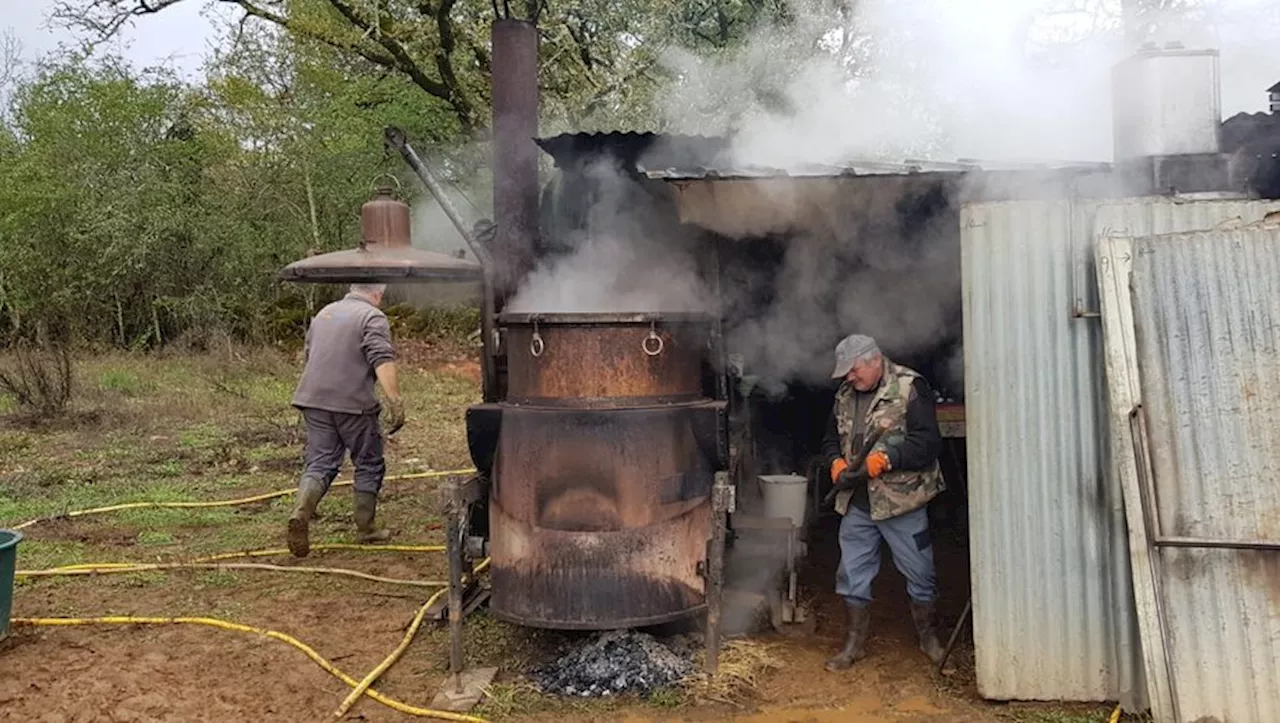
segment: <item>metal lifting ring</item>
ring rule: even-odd
[[[664,348],[664,343],[662,339],[652,328],[648,335],[642,341],[642,349],[644,353],[652,357],[661,354]]]
[[[374,176],[374,183],[372,185],[375,191],[378,189],[379,185],[377,181],[381,179],[388,178],[393,182],[396,190],[399,194],[403,192],[403,186],[401,180],[395,175],[388,172]]]
[[[538,332],[534,332],[530,346],[530,353],[535,357],[540,357],[545,349],[545,344],[542,338]]]

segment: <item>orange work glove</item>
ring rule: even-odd
[[[877,450],[866,457],[866,467],[869,477],[876,478],[888,470],[890,466],[889,459],[886,452]]]
[[[836,482],[840,474],[848,468],[848,463],[842,456],[831,463],[831,478],[834,484]]]

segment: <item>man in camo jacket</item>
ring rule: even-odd
[[[907,579],[910,608],[922,651],[937,664],[944,652],[937,638],[935,610],[937,588],[926,504],[946,488],[937,462],[941,443],[932,389],[919,374],[884,357],[875,341],[865,335],[850,335],[836,346],[833,379],[841,379],[823,442],[823,456],[830,461],[836,509],[843,516],[839,532],[841,555],[835,587],[846,606],[849,629],[843,649],[826,662],[828,671],[844,670],[864,657],[870,619],[871,585],[879,570],[880,540],[887,540],[895,565]],[[862,460],[869,429],[883,432]]]

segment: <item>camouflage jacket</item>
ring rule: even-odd
[[[859,450],[851,449],[855,437],[861,437],[861,431],[881,426],[887,430],[872,450],[889,452],[903,442],[907,435],[907,409],[914,383],[919,376],[916,372],[885,359],[884,376],[860,423],[855,418],[858,392],[847,381],[841,384],[836,394],[833,410],[840,439],[842,456],[851,463]],[[923,469],[891,470],[867,482],[871,518],[877,521],[892,518],[921,508],[946,488],[936,457]],[[853,493],[850,489],[837,495],[836,510],[842,515],[846,513]]]

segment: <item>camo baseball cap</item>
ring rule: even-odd
[[[856,334],[845,337],[836,347],[835,352],[836,361],[832,379],[845,377],[853,367],[856,361],[879,353],[879,348],[875,340],[868,336]]]

